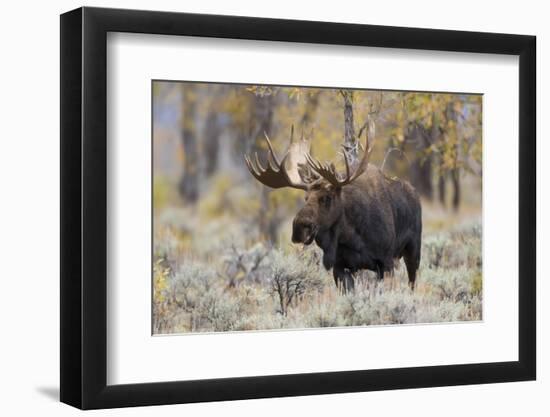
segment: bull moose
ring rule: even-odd
[[[343,293],[354,290],[354,274],[361,269],[375,271],[379,279],[383,278],[385,272],[391,272],[397,260],[404,258],[407,270],[410,288],[414,290],[416,275],[420,263],[422,222],[419,196],[413,186],[407,181],[395,178],[388,178],[378,167],[368,163],[371,150],[367,135],[363,158],[353,166],[345,147],[343,153],[346,173],[338,173],[333,163],[321,163],[309,154],[310,141],[303,137],[295,141],[292,127],[289,147],[282,161],[276,156],[269,137],[265,134],[268,147],[267,164],[263,167],[256,153],[254,162],[246,155],[245,162],[251,174],[261,183],[272,188],[291,187],[305,191],[305,205],[293,219],[292,242],[309,245],[314,241],[323,251],[323,265],[329,271],[332,267],[335,284]]]

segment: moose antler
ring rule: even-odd
[[[274,151],[268,135],[264,132],[265,137],[268,147],[267,166],[264,168],[260,162],[256,152],[254,162],[245,154],[245,161],[248,168],[251,173],[258,181],[267,186],[273,188],[291,187],[303,190],[307,190],[307,184],[303,182],[299,174],[298,169],[299,165],[306,163],[306,156],[309,151],[309,142],[302,137],[300,141],[294,142],[294,128],[292,125],[291,129],[290,146],[283,159],[280,162]]]
[[[327,162],[324,164],[315,159],[308,154],[306,155],[306,159],[311,168],[322,177],[336,187],[341,187],[351,183],[367,170],[369,157],[372,150],[369,146],[368,134],[365,134],[366,138],[365,149],[363,157],[353,172],[354,173],[350,173],[350,163],[348,159],[348,155],[346,150],[343,146],[343,156],[345,164],[346,173],[343,179],[340,179],[340,175],[336,171],[335,164]]]

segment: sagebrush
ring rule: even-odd
[[[409,289],[404,265],[397,265],[393,275],[379,281],[373,273],[364,272],[355,276],[356,288],[353,293],[342,295],[337,291],[331,274],[321,267],[319,248],[312,247],[304,248],[290,245],[284,248],[273,248],[260,243],[247,244],[237,239],[221,239],[200,257],[191,255],[185,249],[185,237],[169,225],[157,233],[154,269],[153,325],[155,333],[205,332],[378,325],[470,321],[482,319],[482,295],[481,228],[479,220],[456,225],[452,230],[425,235],[423,240],[422,257],[417,288],[414,292]]]

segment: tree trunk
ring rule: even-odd
[[[344,146],[347,152],[351,165],[353,166],[357,163],[358,157],[358,152],[357,139],[355,135],[354,115],[353,108],[353,92],[349,90],[340,90],[344,100]]]
[[[259,145],[263,140],[265,131],[269,136],[272,130],[273,118],[274,96],[270,95],[267,96],[255,96],[254,102],[255,116],[255,122],[256,128],[254,133],[257,133],[254,139],[254,148],[260,155],[263,148]],[[272,209],[269,204],[269,196],[270,190],[267,186],[262,186],[260,198],[260,210],[258,214],[259,220],[259,234],[272,242],[276,241],[276,227],[271,223],[275,220],[269,214]]]
[[[460,171],[459,162],[461,158],[461,151],[460,142],[458,138],[459,131],[458,130],[458,115],[453,102],[447,104],[447,116],[448,120],[452,120],[454,122],[452,127],[453,131],[454,147],[454,156],[453,167],[451,171],[451,179],[453,186],[453,195],[452,206],[455,211],[458,211],[460,204],[461,198]]]
[[[411,181],[413,185],[421,196],[422,196],[431,201],[433,197],[433,192],[431,179],[432,173],[431,166],[431,162],[427,159],[423,161],[418,157],[413,160],[411,164]]]
[[[182,175],[179,184],[179,189],[180,195],[187,204],[195,204],[199,196],[199,188],[198,179],[199,171],[198,167],[199,157],[196,129],[196,91],[194,86],[181,83],[182,95],[182,114],[180,118],[181,128],[181,140],[184,158]]]
[[[458,211],[460,204],[461,197],[461,193],[460,174],[458,168],[454,169],[453,168],[451,179],[452,177],[453,191],[453,210]]]
[[[429,148],[431,141],[428,137],[427,129],[422,125],[418,123],[413,123],[408,130],[408,134],[405,140],[405,144],[412,144],[412,150],[411,154],[414,155],[410,168],[410,178],[411,182],[420,195],[430,200],[433,198],[432,173],[432,157],[426,154],[426,150]]]
[[[219,151],[219,139],[221,132],[219,121],[218,114],[215,110],[210,110],[206,119],[206,123],[204,129],[204,140],[203,144],[204,158],[204,172],[207,178],[216,172],[218,163]]]
[[[438,183],[438,195],[440,203],[443,207],[446,207],[446,175],[443,160],[443,155],[440,154],[439,157]],[[442,136],[442,140],[444,140],[443,138]]]
[[[438,182],[438,192],[440,204],[444,207],[446,206],[446,184],[445,177],[443,171],[442,163],[440,163],[439,175]]]

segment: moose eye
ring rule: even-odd
[[[319,197],[319,203],[325,207],[327,208],[329,207],[331,203],[331,199],[330,196],[326,195]]]

